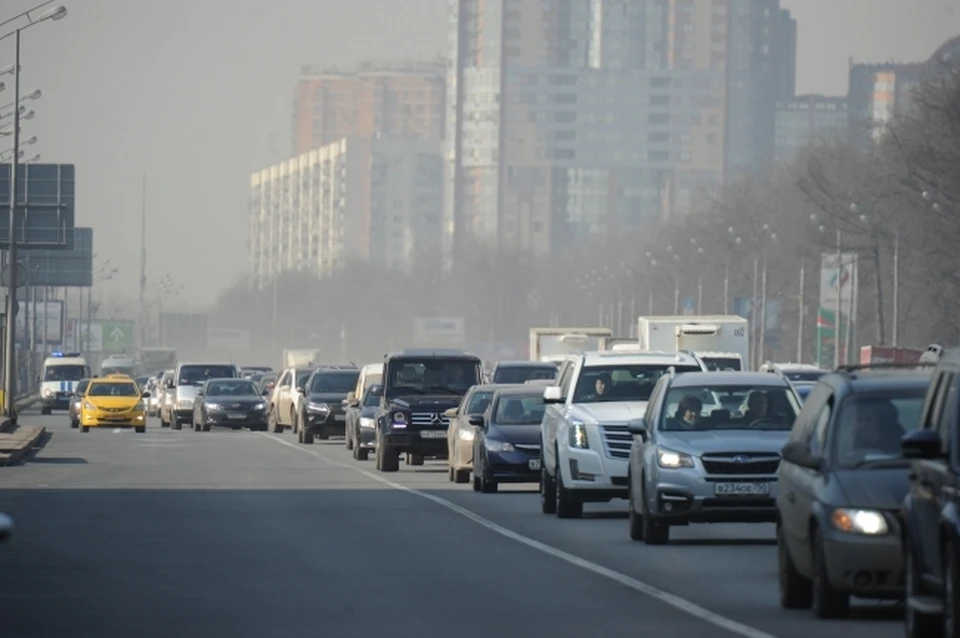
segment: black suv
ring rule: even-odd
[[[332,366],[320,368],[312,372],[302,387],[296,389],[304,395],[304,399],[298,402],[300,411],[294,429],[301,444],[312,444],[315,437],[324,440],[332,436],[345,435],[345,409],[343,403],[347,396],[354,388],[360,373],[359,369]]]
[[[912,459],[908,493],[903,504],[903,551],[905,567],[906,605],[906,633],[908,637],[934,638],[938,636],[949,638],[960,637],[960,557],[960,425],[960,348],[951,348],[941,352],[922,409],[919,428],[903,437],[901,444],[903,456]]]
[[[481,382],[481,360],[476,356],[463,350],[447,349],[408,349],[400,352],[386,355],[384,359],[383,390],[381,408],[376,417],[376,468],[382,472],[395,472],[399,470],[399,454],[408,454],[410,465],[422,465],[424,457],[446,458],[449,419],[443,415],[447,410],[458,406],[469,388]]]

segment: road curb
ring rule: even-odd
[[[23,431],[23,437],[11,441],[12,445],[6,450],[0,451],[0,466],[8,466],[17,464],[25,457],[32,452],[37,445],[44,440],[47,434],[45,426],[22,426],[16,428],[10,435],[14,438],[19,432]]]
[[[31,407],[35,404],[40,401],[39,395],[33,394],[29,394],[16,399],[15,403],[18,411]],[[16,423],[7,418],[3,418],[0,422],[0,433],[12,433],[16,428]]]

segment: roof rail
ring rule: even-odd
[[[775,365],[770,365],[772,366],[765,371],[771,374],[775,374],[781,378],[787,378],[783,371],[779,367]]]
[[[845,365],[835,368],[834,372],[853,372],[862,370],[881,369],[911,369],[931,367],[936,366],[936,362],[930,361],[919,361],[917,362],[880,362],[869,364],[857,364]]]
[[[669,366],[666,371],[666,372],[670,377],[672,379],[676,377],[676,370],[675,366]]]

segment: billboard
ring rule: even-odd
[[[101,321],[83,322],[78,326],[79,350],[87,352],[101,352],[117,354],[131,353],[133,349],[133,322],[126,320]]]
[[[849,354],[854,338],[858,290],[858,261],[856,253],[823,253],[821,257],[819,303],[817,319],[817,342],[816,357],[817,365],[824,367],[832,367],[838,361],[841,365],[849,361]]]
[[[30,286],[65,287],[88,287],[93,285],[93,228],[74,228],[67,231],[73,235],[73,248],[60,250],[52,249],[36,249],[25,253],[22,261],[28,272]]]
[[[63,340],[63,300],[51,300],[46,302],[39,301],[35,304],[30,303],[28,310],[26,302],[22,303],[16,317],[16,339],[18,343],[25,343],[29,341],[30,336],[27,330],[27,323],[28,319],[34,330],[34,337],[33,342],[38,345],[45,343],[49,345],[60,345]]]
[[[19,209],[21,213],[17,239],[18,247],[25,250],[38,249],[69,250],[73,248],[74,234],[70,231],[74,228],[75,210],[75,166],[71,164],[18,164],[17,176]],[[0,244],[7,244],[9,240],[9,213],[11,193],[10,164],[0,164]]]
[[[419,346],[444,346],[453,347],[462,345],[465,341],[465,320],[461,317],[419,317],[414,319],[414,343]]]

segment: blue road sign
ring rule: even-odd
[[[38,249],[25,252],[21,261],[28,271],[28,284],[32,286],[67,287],[88,287],[93,285],[93,228],[75,228],[68,231],[73,237],[73,248],[60,250]]]
[[[682,306],[682,310],[683,314],[688,315],[695,313],[696,302],[695,298],[691,297],[683,298]]]
[[[18,248],[25,250],[37,249],[58,250],[73,249],[74,234],[71,232],[75,224],[75,166],[71,164],[19,164],[17,176],[20,218],[17,236]],[[9,240],[10,164],[0,164],[0,245],[6,245]]]

